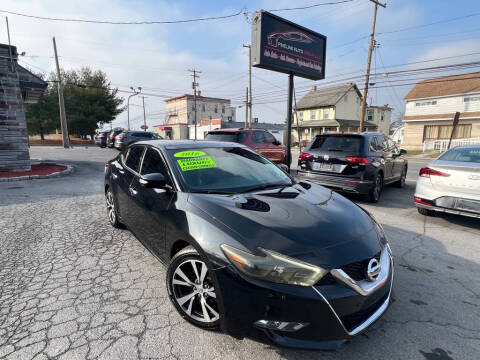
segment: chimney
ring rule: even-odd
[[[201,91],[199,90],[197,90],[197,96],[201,97],[199,96],[201,96]]]
[[[311,90],[312,91],[317,91],[317,86],[316,85],[312,85]]]

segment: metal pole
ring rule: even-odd
[[[243,127],[248,128],[248,95],[249,91],[247,86],[246,88],[246,92],[245,109],[245,126]]]
[[[452,130],[448,146],[447,150],[449,150],[451,145],[452,140],[455,133],[456,128],[458,124],[460,115],[460,112],[456,112],[454,118]]]
[[[374,9],[374,13],[372,23],[372,28],[370,36],[370,41],[367,62],[366,74],[364,88],[364,93],[362,98],[361,111],[361,116],[360,121],[359,132],[363,132],[363,127],[365,119],[366,107],[366,103],[368,92],[369,80],[372,54],[374,43],[376,20],[378,5],[379,5],[385,8],[386,5],[373,0],[369,0],[375,3]]]
[[[249,127],[251,130],[252,126],[252,66],[251,49],[251,45],[248,46],[249,58],[249,100],[248,104],[249,108]]]
[[[55,37],[53,37],[53,43],[55,59],[57,72],[57,83],[59,102],[60,114],[61,126],[63,145],[64,148],[68,148],[70,147],[68,131],[65,108],[64,100],[63,87],[60,71],[56,43]]]
[[[127,101],[127,130],[130,130],[130,115],[129,106],[130,98],[139,94],[141,90],[141,87],[139,87],[140,91],[136,91],[136,89],[132,87],[129,88],[134,92],[134,93],[128,96]]]
[[[285,161],[288,168],[290,171],[291,155],[291,138],[292,116],[292,103],[293,93],[294,77],[293,73],[290,73],[289,76],[288,91],[287,114],[287,125],[286,154]]]
[[[145,105],[144,101],[145,97],[146,96],[142,96],[143,113],[144,119],[144,131],[148,130],[147,129],[146,120]]]
[[[197,140],[197,111],[196,98],[197,94],[196,85],[196,71],[194,68],[194,76],[193,74],[194,80],[194,102],[194,140]]]

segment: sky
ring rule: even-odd
[[[124,91],[141,85],[144,94],[148,126],[159,125],[165,122],[164,99],[192,92],[192,79],[188,70],[194,68],[200,71],[199,88],[204,96],[227,98],[237,107],[237,121],[243,121],[245,89],[248,84],[248,51],[242,45],[250,43],[251,30],[250,17],[253,12],[260,9],[270,10],[306,6],[327,2],[337,2],[342,0],[289,0],[225,1],[97,0],[69,1],[52,0],[0,0],[0,42],[7,43],[4,16],[8,16],[12,46],[17,46],[19,54],[25,50],[25,56],[20,56],[19,63],[33,71],[47,74],[54,70],[52,36],[56,38],[60,64],[63,69],[77,69],[86,66],[106,72],[112,86]],[[394,120],[401,116],[404,108],[403,98],[417,80],[433,76],[480,71],[480,66],[435,74],[417,75],[403,78],[411,80],[402,82],[392,78],[390,72],[403,70],[480,61],[480,2],[476,0],[386,0],[386,8],[378,7],[376,40],[379,45],[372,57],[372,73],[385,74],[368,92],[368,103],[375,105],[389,104],[394,110]],[[341,4],[318,6],[303,10],[278,11],[274,13],[327,36],[326,80],[313,81],[296,77],[295,84],[297,102],[314,85],[325,87],[354,81],[362,91],[374,4],[368,0],[352,0]],[[286,116],[287,75],[253,67],[253,114],[260,122],[283,123]],[[40,20],[7,13],[5,11],[55,18],[85,19],[117,22],[126,21],[148,21],[181,20],[235,14],[241,12],[238,16],[218,20],[171,24],[137,25],[114,25]],[[144,123],[141,97],[132,97],[130,115],[132,128],[137,129]],[[113,125],[126,127],[127,111],[117,117]],[[121,92],[125,100],[129,93]]]

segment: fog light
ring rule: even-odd
[[[267,320],[259,320],[254,323],[255,326],[272,330],[277,330],[291,332],[297,331],[309,325],[309,323],[290,322],[286,322]]]

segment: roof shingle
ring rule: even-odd
[[[296,107],[297,110],[315,108],[335,105],[345,94],[345,93],[351,89],[353,86],[361,98],[361,94],[355,84],[342,85],[342,86],[326,88],[324,89],[312,90],[305,95],[301,100],[297,102]]]

